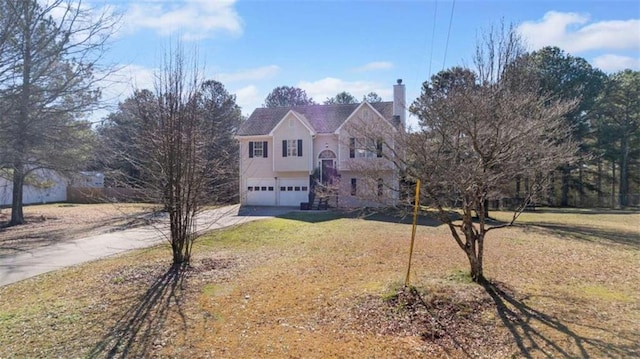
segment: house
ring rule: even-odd
[[[23,204],[39,204],[57,202],[62,202],[67,200],[67,191],[68,179],[64,176],[56,171],[45,169],[35,169],[26,177],[23,189]],[[13,184],[10,172],[0,172],[0,206],[11,206],[13,198]]]
[[[102,172],[92,171],[81,171],[72,176],[72,180],[71,187],[90,188],[104,188],[104,181],[105,177]]]
[[[394,205],[398,198],[398,171],[392,160],[397,152],[395,138],[399,132],[404,131],[406,114],[405,85],[399,80],[393,88],[394,102],[389,102],[285,107],[256,109],[240,127],[236,136],[240,147],[240,202],[244,205],[279,206],[299,206],[319,194],[328,200],[330,205],[340,207],[350,207]]]

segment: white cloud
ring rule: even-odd
[[[592,50],[613,49],[640,49],[640,19],[602,21],[589,24],[589,15],[551,11],[546,13],[540,21],[528,21],[523,23],[518,27],[518,31],[535,50],[547,46],[556,46],[568,52],[574,53]]]
[[[623,56],[612,54],[606,54],[594,58],[592,61],[594,66],[599,68],[607,73],[611,73],[623,70],[625,69],[640,70],[640,58],[636,58],[627,56]]]
[[[124,16],[123,22],[130,32],[140,28],[144,28],[153,30],[164,36],[176,33],[180,33],[183,40],[190,41],[213,37],[218,32],[222,31],[239,36],[242,32],[242,21],[234,7],[235,0],[218,0],[214,1],[200,0],[187,0],[179,2],[132,2]]]
[[[253,81],[260,80],[271,77],[275,75],[280,71],[280,67],[276,65],[270,65],[261,67],[243,70],[231,73],[220,73],[215,76],[224,84],[243,81]]]
[[[248,116],[256,108],[261,107],[263,101],[265,96],[261,97],[259,93],[258,88],[254,85],[250,85],[239,89],[234,92],[236,96],[236,102],[242,109],[242,113]]]
[[[392,101],[392,85],[385,86],[375,82],[363,81],[346,81],[336,78],[328,77],[314,82],[302,81],[296,85],[303,90],[318,103],[322,103],[328,98],[332,97],[339,93],[344,91],[348,92],[354,96],[359,100],[365,95],[371,92],[376,92],[384,101]]]
[[[360,67],[355,68],[354,71],[359,72],[364,72],[382,70],[392,69],[393,67],[393,63],[384,61],[378,61],[376,62],[371,62],[364,65]]]
[[[98,84],[102,91],[101,104],[100,109],[96,110],[89,117],[89,121],[96,124],[110,113],[116,110],[118,103],[123,101],[132,94],[135,89],[148,89],[153,91],[154,87],[154,74],[156,70],[137,65],[130,64],[117,69],[117,71],[107,74],[98,74],[96,75],[103,78]]]
[[[146,67],[138,65],[130,64],[118,69],[117,71],[107,76],[104,82],[103,97],[105,101],[121,101],[133,93],[134,89],[148,89],[153,91],[156,69]]]

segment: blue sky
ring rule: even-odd
[[[108,7],[122,15],[121,26],[113,39],[106,59],[121,66],[120,82],[105,89],[105,97],[114,103],[130,94],[133,87],[152,88],[154,72],[160,64],[165,50],[179,38],[188,52],[195,47],[206,77],[221,81],[230,92],[235,94],[244,114],[248,114],[263,103],[266,96],[275,87],[284,85],[301,87],[319,103],[341,91],[347,91],[359,98],[374,90],[385,100],[391,100],[392,86],[399,77],[407,86],[407,102],[411,103],[419,94],[421,83],[442,69],[457,65],[471,65],[477,36],[502,20],[516,25],[532,51],[547,45],[558,46],[573,55],[583,57],[593,65],[608,73],[627,68],[640,69],[640,1],[557,1],[534,0],[517,1],[445,0],[402,1],[367,0],[357,1],[281,1],[233,0],[137,1],[107,0]],[[102,7],[106,2],[91,2],[93,6]]]

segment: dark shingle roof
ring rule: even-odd
[[[317,133],[334,133],[356,109],[360,104],[352,104],[316,105],[286,107],[264,108],[257,108],[250,116],[247,120],[243,122],[238,131],[237,136],[267,135],[291,109],[292,110],[304,116],[309,122]],[[380,102],[371,104],[384,118],[393,123],[393,102]]]

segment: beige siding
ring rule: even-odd
[[[339,201],[339,206],[351,208],[362,207],[373,207],[393,205],[397,202],[398,196],[398,178],[394,173],[390,172],[379,174],[377,177],[359,172],[346,171],[341,173],[341,177]],[[356,195],[351,194],[352,179],[356,179]],[[383,180],[382,193],[378,195],[378,181],[379,177]]]
[[[244,139],[240,139],[240,151],[241,155],[240,168],[240,175],[243,177],[259,177],[263,178],[268,177],[274,177],[273,167],[274,155],[273,141],[267,137],[262,138],[254,138],[250,140]],[[249,142],[254,141],[267,141],[268,145],[268,158],[261,157],[249,158]]]
[[[246,205],[247,185],[248,187],[247,180],[253,178],[273,178],[276,176],[273,170],[273,161],[274,157],[273,142],[269,137],[266,136],[262,137],[253,137],[250,139],[243,138],[239,139],[240,162],[239,167],[240,175],[239,188],[240,202]],[[249,156],[249,142],[253,141],[267,141],[268,145],[267,153],[267,157],[251,158]]]
[[[319,165],[319,161],[318,157],[321,152],[327,149],[333,151],[336,156],[339,157],[339,143],[338,136],[334,134],[323,134],[321,135],[317,135],[314,140],[313,161],[313,169],[317,168]],[[338,161],[336,157],[336,162]]]
[[[389,171],[394,169],[393,163],[387,159],[394,154],[387,147],[394,147],[394,134],[392,126],[384,119],[376,115],[373,109],[363,106],[343,126],[340,131],[338,140],[339,146],[339,162],[338,167],[342,170],[347,170],[358,171],[364,168]],[[375,155],[371,158],[350,158],[350,138],[360,138],[372,139],[381,138],[386,143],[383,147],[383,157],[378,159]]]
[[[312,136],[309,129],[290,112],[273,131],[274,153],[274,168],[276,172],[290,172],[305,171],[309,174],[312,170]],[[302,139],[302,156],[292,156],[283,157],[283,140],[297,140]]]

